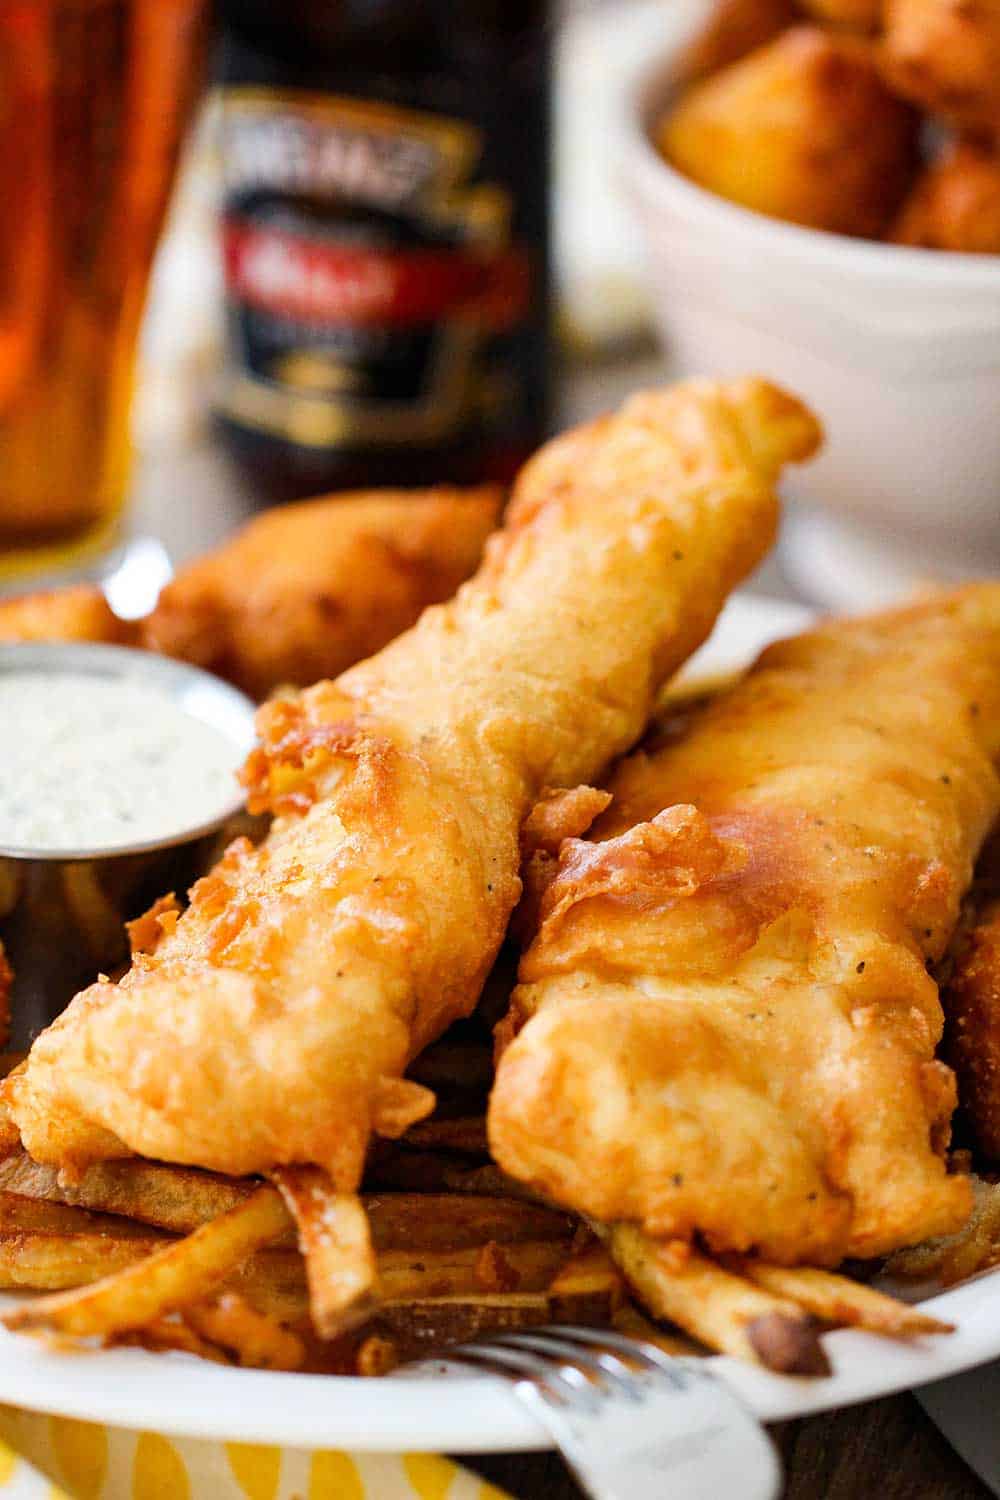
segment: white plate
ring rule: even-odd
[[[547,1437],[501,1382],[469,1375],[398,1376],[383,1380],[271,1373],[224,1368],[184,1356],[123,1349],[84,1353],[59,1351],[0,1329],[0,1402],[125,1427],[146,1428],[177,1435],[311,1448],[332,1447],[355,1450],[485,1452],[550,1447]],[[713,1362],[759,1417],[766,1420],[785,1419],[850,1404],[932,1381],[1000,1357],[1000,1267],[923,1304],[936,1315],[957,1325],[953,1334],[907,1345],[852,1331],[833,1332],[823,1340],[835,1370],[828,1378],[785,1377],[722,1358]],[[810,618],[803,608],[745,595],[730,603],[714,636],[688,669],[697,676],[732,670],[748,662],[767,641],[800,628]]]

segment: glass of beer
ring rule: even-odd
[[[0,586],[13,577],[68,566],[99,555],[115,537],[125,496],[129,459],[129,411],[136,342],[149,274],[188,112],[198,90],[206,16],[203,0],[0,0],[0,388]]]

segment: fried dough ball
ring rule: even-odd
[[[968,131],[1000,132],[1000,0],[885,0],[884,67],[893,86],[906,97]]]
[[[693,82],[730,65],[776,37],[794,20],[793,0],[718,0],[708,21],[686,51],[677,75],[686,82]]]
[[[882,0],[799,0],[800,8],[818,22],[853,30],[874,31],[881,20]]]
[[[701,186],[757,212],[810,227],[857,236],[880,237],[891,222],[910,183],[916,160],[917,115],[885,88],[870,47],[859,39],[826,32],[817,27],[798,26],[685,93],[657,128],[657,141],[666,160]]]
[[[60,589],[34,593],[0,601],[0,643],[43,642],[75,642],[117,644],[134,644],[135,627],[114,616],[101,590],[94,585],[82,584]]]
[[[490,485],[469,489],[442,486],[422,491],[377,491],[330,495],[264,511],[216,551],[188,563],[164,589],[153,613],[141,623],[141,643],[148,649],[179,657],[227,678],[252,696],[263,698],[281,684],[304,685],[336,674],[376,651],[416,621],[425,607],[449,598],[476,567],[488,535],[496,523],[503,495]]]
[[[968,141],[958,143],[939,160],[930,165],[918,179],[891,231],[890,238],[900,244],[939,250],[992,254],[1000,254],[1000,155],[976,143]]]

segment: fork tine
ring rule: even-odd
[[[553,1357],[563,1365],[580,1366],[598,1376],[630,1400],[642,1400],[642,1390],[634,1372],[614,1354],[601,1352],[577,1343],[541,1334],[506,1334],[496,1341],[507,1347],[523,1348]]]
[[[450,1360],[478,1365],[498,1366],[505,1372],[513,1371],[540,1387],[543,1392],[553,1395],[564,1404],[572,1404],[590,1411],[596,1410],[600,1403],[599,1395],[583,1373],[570,1365],[558,1366],[551,1361],[525,1351],[503,1347],[497,1342],[483,1344],[468,1344],[448,1352]]]
[[[666,1376],[677,1386],[686,1384],[684,1363],[676,1357],[669,1356],[651,1344],[604,1329],[575,1327],[571,1325],[552,1325],[546,1331],[577,1344],[602,1347],[625,1354],[633,1361]]]

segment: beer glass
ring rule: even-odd
[[[0,582],[96,555],[114,536],[124,499],[129,459],[129,411],[135,349],[149,271],[172,180],[185,120],[199,84],[205,17],[203,0],[0,0]]]

